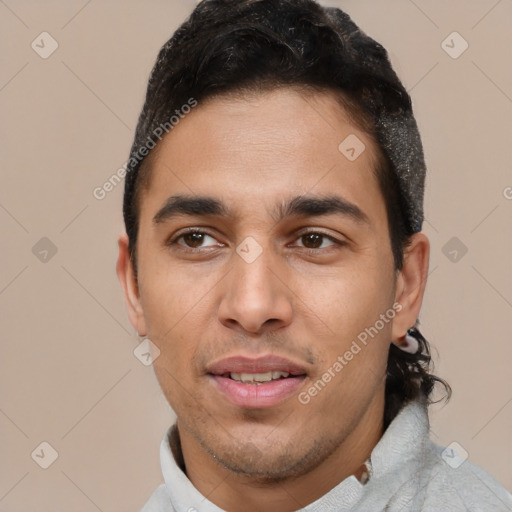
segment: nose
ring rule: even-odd
[[[223,294],[218,311],[219,320],[225,326],[245,333],[262,334],[268,330],[276,330],[291,323],[293,311],[291,298],[294,294],[286,284],[286,271],[273,256],[270,249],[266,247],[256,260],[249,262],[245,260],[237,254],[233,254],[233,267],[224,280]]]

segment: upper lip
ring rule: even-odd
[[[307,373],[304,367],[285,358],[272,355],[255,358],[240,356],[232,356],[218,361],[208,366],[206,370],[208,374],[221,375],[229,373],[265,373],[271,371],[277,371],[286,372],[293,375],[303,375]]]

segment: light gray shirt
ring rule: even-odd
[[[429,420],[426,406],[420,402],[412,402],[404,407],[393,420],[372,452],[369,461],[369,479],[364,485],[353,475],[345,479],[319,499],[300,510],[307,512],[338,512],[347,511],[370,512],[460,512],[464,511],[479,512],[499,512],[512,511],[512,495],[487,473],[465,459],[466,455],[462,448],[456,445],[443,448],[432,443],[429,438]],[[175,459],[170,445],[177,436],[177,429],[173,425],[166,433],[160,445],[160,458],[164,482],[153,493],[141,512],[222,512],[222,510],[207,499],[195,488],[181,468],[183,463]],[[183,456],[178,452],[178,459]],[[175,454],[177,449],[174,441]]]

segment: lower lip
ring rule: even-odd
[[[232,403],[240,407],[251,408],[263,408],[275,406],[287,398],[295,394],[305,379],[304,375],[294,377],[290,377],[259,384],[245,383],[226,377],[212,375],[210,376],[215,383],[218,390]]]

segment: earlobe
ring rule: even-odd
[[[392,342],[404,350],[411,351],[414,349],[414,343],[406,337],[408,330],[415,326],[421,307],[427,280],[429,260],[430,248],[429,240],[424,233],[420,232],[411,236],[410,243],[404,253],[404,262],[397,278],[395,300],[401,304],[402,308],[393,321],[392,338]]]
[[[132,262],[130,257],[128,236],[124,234],[119,237],[118,242],[119,253],[116,266],[116,270],[121,286],[123,290],[128,311],[130,322],[139,335],[146,335],[146,325],[144,317],[143,310],[140,299],[139,289]]]

